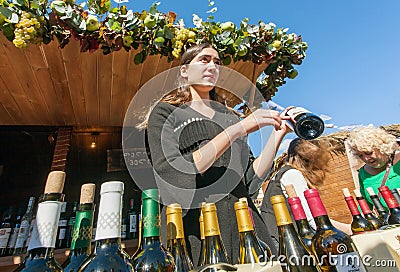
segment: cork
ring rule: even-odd
[[[350,192],[348,188],[343,188],[342,191],[344,196],[346,197],[350,197],[351,196]]]
[[[81,186],[80,203],[81,204],[88,203],[92,203],[94,202],[95,192],[95,184],[93,183],[86,183],[88,184],[84,184]]]
[[[293,184],[287,184],[289,185],[285,185],[285,189],[288,196],[288,198],[297,197],[297,192],[296,194],[295,188]]]
[[[239,198],[239,202],[245,202],[247,205],[248,201],[246,197],[242,197],[244,198]]]
[[[62,171],[53,171],[49,173],[46,183],[44,192],[45,194],[50,193],[62,193],[64,185],[66,173]]]
[[[371,187],[367,187],[366,189],[370,196],[376,195],[376,193],[375,193],[373,188]]]
[[[354,189],[353,191],[356,197],[359,198],[357,197],[362,197],[362,196],[359,190],[358,189]]]

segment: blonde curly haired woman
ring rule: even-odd
[[[366,188],[371,187],[374,189],[375,193],[378,193],[378,188],[380,187],[387,168],[390,161],[393,160],[391,168],[385,185],[391,189],[400,188],[400,157],[399,146],[396,140],[396,137],[390,134],[381,128],[371,127],[361,127],[353,130],[350,134],[348,140],[349,145],[354,155],[361,159],[366,164],[360,168],[358,175],[361,194],[365,197],[372,208],[372,201],[368,193],[366,193]],[[382,200],[382,204],[387,205]]]

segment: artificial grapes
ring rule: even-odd
[[[175,29],[175,37],[172,39],[173,47],[172,55],[176,58],[179,58],[179,56],[182,50],[182,48],[185,42],[195,42],[194,37],[195,39],[196,33],[188,29],[182,28],[179,29]]]
[[[13,41],[14,45],[18,48],[25,48],[29,43],[33,43],[37,42],[39,35],[38,36],[38,31],[40,28],[40,24],[37,18],[35,17],[31,14],[27,12],[23,11],[19,21],[15,26],[14,32],[14,36],[15,36]]]

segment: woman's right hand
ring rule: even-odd
[[[275,130],[279,130],[282,129],[282,120],[287,120],[291,118],[288,116],[281,115],[281,113],[277,111],[273,110],[263,109],[257,109],[244,119],[237,124],[240,125],[243,133],[248,134],[258,130],[263,127],[270,125],[274,126]]]

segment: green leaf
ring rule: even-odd
[[[9,19],[11,18],[12,12],[10,9],[4,7],[0,7],[0,13],[4,16]]]
[[[31,8],[35,9],[39,9],[40,7],[40,5],[38,1],[37,0],[33,0],[31,3]]]
[[[5,37],[10,41],[12,41],[14,37],[14,29],[12,25],[10,24],[5,24],[4,26],[3,24],[3,27],[2,31]]]
[[[134,56],[134,63],[138,65],[139,64],[143,63],[145,59],[145,53],[142,51],[138,53]]]
[[[18,6],[25,6],[25,1],[23,0],[13,0],[12,3]]]
[[[174,33],[166,26],[165,25],[163,29],[164,35],[164,37],[168,39],[173,39],[174,37]]]

